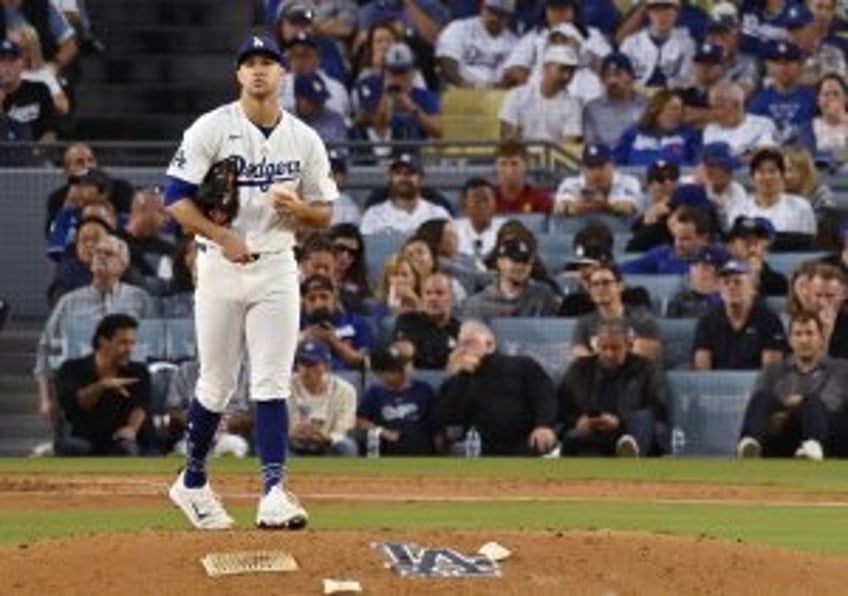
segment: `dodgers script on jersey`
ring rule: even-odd
[[[315,131],[291,114],[283,111],[281,120],[267,138],[259,128],[248,120],[239,102],[233,102],[202,115],[185,132],[181,144],[167,171],[168,176],[195,185],[199,185],[211,165],[230,156],[235,156],[238,164],[239,212],[231,227],[244,238],[251,252],[258,253],[280,251],[293,248],[295,243],[294,226],[292,222],[280,216],[273,207],[269,191],[273,184],[284,184],[307,202],[333,202],[339,194],[331,173],[325,146]]]

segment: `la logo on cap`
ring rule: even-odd
[[[264,44],[262,40],[258,37],[254,37],[253,40],[253,47],[256,48],[263,48]]]

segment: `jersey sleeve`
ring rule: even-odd
[[[302,173],[300,193],[305,202],[333,202],[337,199],[339,192],[335,182],[331,175],[329,159],[323,143],[315,132],[309,129],[311,140],[305,158],[304,169]]]
[[[520,97],[519,92],[522,87],[518,87],[511,90],[507,93],[501,106],[498,117],[501,121],[516,127],[520,125]]]
[[[451,58],[459,62],[463,62],[463,45],[462,41],[463,35],[463,28],[460,21],[455,21],[448,24],[438,38],[435,53],[437,58]]]
[[[184,134],[180,146],[171,161],[167,171],[167,177],[181,180],[190,184],[199,185],[212,165],[215,154],[214,148],[218,134],[215,125],[208,116],[196,121]]]
[[[537,34],[534,30],[523,36],[509,54],[504,64],[504,69],[508,69],[514,67],[519,67],[531,70],[537,58],[536,53],[536,38]]]

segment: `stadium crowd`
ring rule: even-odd
[[[288,72],[282,103],[324,137],[341,193],[329,232],[302,231],[299,254],[302,283],[301,340],[290,402],[293,451],[303,454],[413,454],[477,452],[487,455],[658,455],[672,451],[668,370],[759,370],[738,440],[739,456],[845,457],[848,440],[848,314],[844,305],[848,283],[848,198],[820,183],[821,174],[848,175],[848,29],[836,0],[689,3],[678,0],[643,0],[624,13],[608,1],[398,0],[267,1],[269,30],[284,50]],[[191,318],[195,244],[169,221],[156,188],[136,188],[103,172],[89,146],[79,142],[67,148],[63,161],[67,182],[47,199],[46,254],[56,265],[47,296],[53,308],[38,346],[36,369],[42,411],[54,420],[57,453],[160,453],[179,449],[197,366],[189,351],[153,350],[144,323]],[[455,89],[503,95],[498,116],[501,140],[492,158],[491,176],[468,178],[458,198],[429,183],[421,152],[392,148],[392,142],[437,140],[445,133],[440,102]],[[533,180],[528,141],[545,141],[578,154],[580,170],[551,187]],[[250,401],[243,394],[223,421],[217,448],[220,453],[248,454],[252,440]],[[385,170],[386,183],[366,197],[345,190],[348,169],[363,161]],[[20,76],[23,47],[10,36],[0,46],[1,84]],[[532,331],[568,320],[571,336],[541,342]],[[72,330],[81,328],[89,354],[74,352]],[[350,140],[370,141],[365,151],[332,146]],[[19,122],[4,92],[4,113],[10,127]]]

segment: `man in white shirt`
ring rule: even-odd
[[[803,197],[785,193],[785,182],[784,178],[786,169],[784,158],[778,148],[765,148],[756,152],[751,160],[750,169],[755,188],[753,193],[742,203],[734,206],[728,211],[727,218],[731,222],[741,215],[752,217],[763,217],[769,220],[779,234],[805,235],[812,237],[817,233],[817,224],[813,210],[809,201]]]
[[[304,32],[300,32],[290,43],[286,52],[291,76],[284,77],[280,93],[283,107],[288,111],[295,113],[294,79],[298,75],[305,75],[315,73],[321,77],[329,94],[325,107],[339,113],[349,122],[352,112],[350,96],[344,85],[337,80],[327,75],[320,67],[320,49],[316,38]]]
[[[481,4],[480,15],[453,21],[446,26],[439,36],[435,53],[441,74],[448,84],[459,87],[490,88],[503,86],[505,60],[519,39],[508,28],[509,20],[515,9],[515,0],[483,0]]]
[[[459,253],[473,256],[477,262],[482,263],[483,259],[494,249],[498,231],[504,222],[503,218],[494,216],[496,205],[496,193],[494,185],[488,180],[481,178],[472,178],[466,182],[463,192],[461,204],[464,216],[455,222],[454,226],[457,236],[457,249]]]
[[[651,88],[659,88],[671,86],[682,86],[688,77],[695,47],[693,40],[685,28],[674,28],[680,12],[680,0],[645,0],[649,24],[641,30],[626,37],[621,43],[620,51],[628,56],[633,63],[638,84]]]
[[[709,104],[714,121],[705,127],[702,140],[706,144],[720,141],[728,144],[734,156],[744,159],[749,159],[755,150],[761,147],[777,145],[777,130],[771,119],[766,117],[745,112],[745,91],[740,85],[733,83],[722,83],[709,90]]]
[[[366,209],[362,219],[360,230],[365,235],[384,233],[408,234],[414,232],[420,224],[431,219],[452,219],[447,210],[424,199],[421,195],[422,170],[418,159],[412,153],[401,153],[392,161],[389,171],[389,199]]]
[[[547,47],[543,60],[544,64],[541,79],[537,81],[531,81],[508,92],[503,102],[499,116],[501,124],[501,137],[505,139],[532,140],[543,140],[558,145],[574,142],[582,136],[582,110],[579,102],[568,94],[567,87],[578,65],[577,54],[568,46],[561,45]]]
[[[585,147],[582,158],[582,168],[579,176],[564,179],[557,190],[555,201],[555,212],[566,216],[577,217],[600,213],[622,216],[630,216],[640,209],[642,202],[642,195],[639,181],[635,177],[615,171],[612,162],[612,151],[608,146],[600,144],[590,144]]]
[[[525,33],[509,54],[505,65],[507,82],[517,85],[525,83],[533,75],[538,75],[541,69],[541,59],[547,46],[555,41],[556,36],[567,31],[571,32],[570,36],[577,44],[575,48],[579,54],[581,65],[598,71],[601,60],[612,51],[612,47],[601,31],[594,27],[581,25],[582,33],[573,23],[578,21],[577,8],[579,0],[545,0],[545,25]]]

